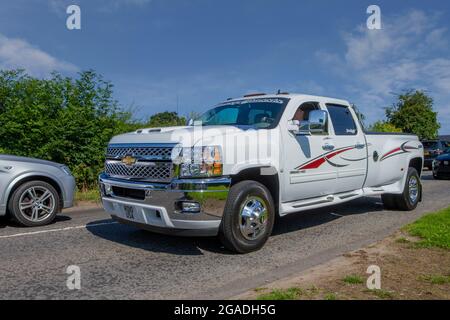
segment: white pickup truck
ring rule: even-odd
[[[420,177],[423,166],[423,147],[416,135],[402,134],[365,133],[355,111],[347,101],[310,95],[280,93],[274,95],[256,94],[228,100],[216,106],[187,126],[144,129],[114,137],[108,146],[104,173],[99,178],[104,208],[115,220],[149,230],[179,235],[208,236],[219,236],[225,246],[234,252],[244,253],[257,250],[263,246],[272,232],[275,219],[290,214],[341,203],[361,197],[380,195],[387,209],[414,210],[422,197]]]

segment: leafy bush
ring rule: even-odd
[[[140,125],[131,120],[131,114],[120,110],[117,101],[112,98],[112,84],[104,80],[93,71],[82,72],[77,79],[63,77],[55,72],[50,79],[37,79],[30,76],[21,70],[0,71],[0,152],[10,154],[44,159],[66,164],[73,172],[77,180],[78,188],[84,190],[95,186],[97,178],[103,167],[105,149],[112,136],[125,132],[134,130]]]

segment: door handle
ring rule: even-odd
[[[326,144],[322,146],[323,150],[329,151],[334,150],[335,146],[331,144]]]
[[[358,149],[361,149],[365,148],[366,145],[362,143],[358,143],[354,146]]]

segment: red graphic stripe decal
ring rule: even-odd
[[[299,167],[298,166],[298,170],[316,169],[320,167],[322,164],[326,162],[326,159],[330,159],[341,153],[354,149],[354,147],[349,147],[342,149],[332,152],[323,155],[319,158],[314,160]]]
[[[403,150],[399,147],[395,149],[390,151],[384,155],[382,156],[382,160],[383,159],[388,156],[394,153]]]

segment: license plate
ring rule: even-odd
[[[444,165],[448,165],[447,166],[449,165],[449,161],[444,161]]]
[[[125,217],[130,220],[135,220],[134,213],[134,208],[131,206],[124,205],[124,207]]]
[[[429,156],[431,154],[428,152],[424,152],[424,156]]]

